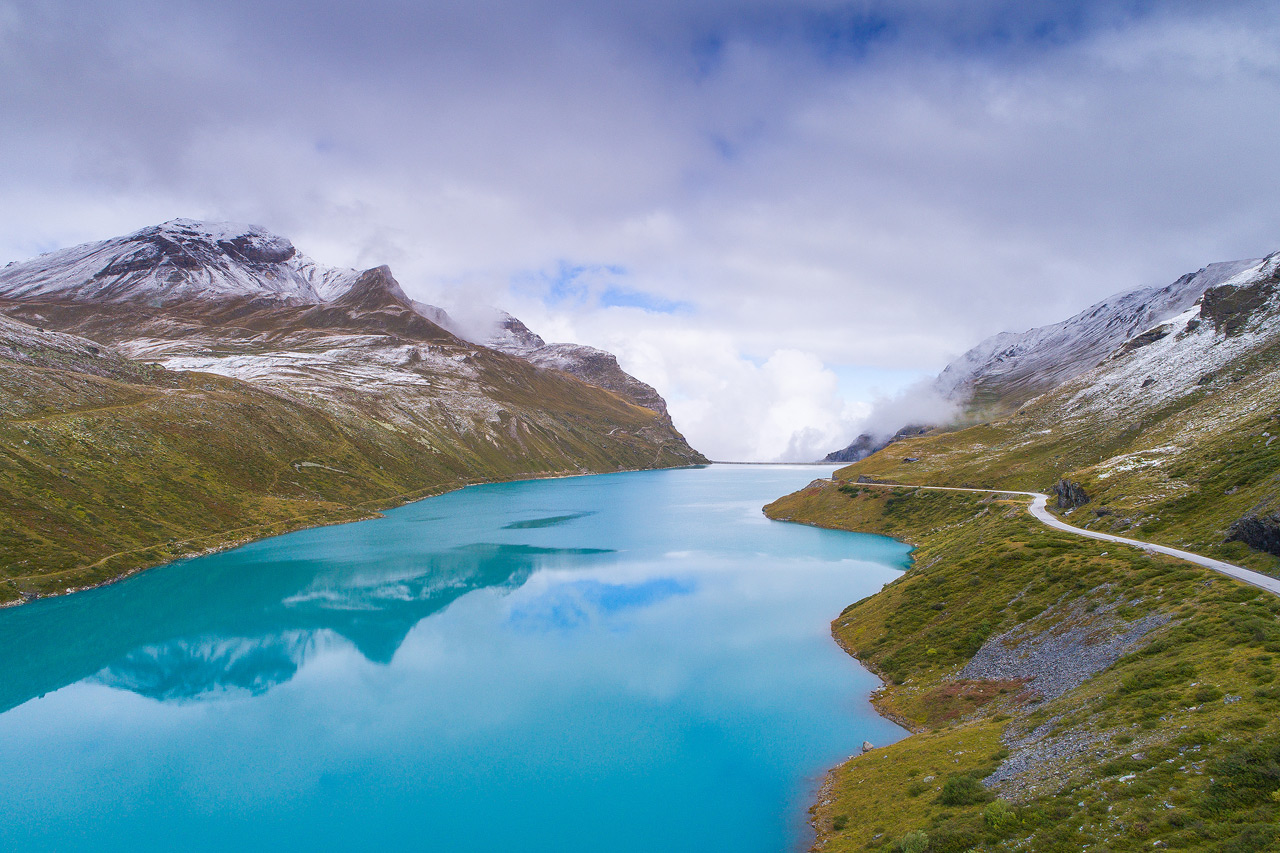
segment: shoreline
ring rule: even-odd
[[[377,519],[389,510],[473,486],[626,473],[705,467],[702,463],[648,468],[633,468],[604,471],[569,470],[543,473],[523,472],[507,477],[486,477],[468,478],[453,484],[430,486],[379,499],[373,499],[350,505],[342,505],[331,514],[320,512],[321,517],[299,516],[248,528],[241,528],[225,531],[222,535],[245,531],[239,535],[214,544],[133,567],[97,583],[68,587],[61,591],[46,594],[22,595],[15,599],[0,602],[0,609],[16,607],[47,599],[58,598],[107,586],[147,571],[184,561],[227,551],[253,543],[304,530]],[[115,559],[151,550],[173,547],[174,543],[164,542],[132,550],[113,553],[91,563],[49,574],[54,575],[81,572]],[[178,545],[221,535],[214,533],[178,541]],[[27,575],[14,578],[11,582],[40,575]]]
[[[876,714],[908,730],[906,737],[832,765],[809,806],[814,851],[847,851],[897,843],[919,832],[946,849],[1007,843],[1016,836],[1057,843],[1062,825],[1076,826],[1082,844],[1122,837],[1126,827],[1142,825],[1155,841],[1183,839],[1183,821],[1153,822],[1140,780],[1148,779],[1192,803],[1214,794],[1214,779],[1231,775],[1235,787],[1247,788],[1241,737],[1264,744],[1280,743],[1272,707],[1270,653],[1280,649],[1280,630],[1273,627],[1280,605],[1265,588],[1217,568],[1209,558],[1126,539],[1121,549],[1091,532],[1046,522],[1027,506],[1028,495],[997,489],[898,487],[837,491],[834,483],[817,483],[766,506],[767,517],[811,526],[871,532],[914,544],[911,573],[844,609],[830,625],[837,645],[883,682],[869,697]],[[1260,820],[1253,800],[1206,820],[1204,839],[1227,840]],[[974,797],[944,797],[946,785],[981,784]],[[985,809],[995,801],[1018,822],[992,822]],[[1249,618],[1258,631],[1231,628]],[[1178,764],[1179,756],[1194,754],[1195,766]]]

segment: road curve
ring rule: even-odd
[[[1033,498],[1028,508],[1032,516],[1047,526],[1088,538],[1133,546],[1143,550],[1172,556],[1212,570],[1280,596],[1280,580],[1239,566],[1186,551],[1170,547],[1085,529],[1069,525],[1050,513],[1047,508],[1049,496],[1042,493],[992,489],[926,486],[910,486],[903,484],[871,483],[860,483],[860,485],[937,490],[1019,495]]]

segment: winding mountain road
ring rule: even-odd
[[[1280,596],[1280,580],[1236,565],[1175,548],[1076,527],[1065,523],[1047,510],[1048,495],[1041,493],[1006,490],[927,486],[907,486],[903,484],[873,483],[860,483],[859,486],[874,486],[972,492],[987,494],[1002,494],[1026,496],[1032,499],[1028,509],[1032,516],[1047,526],[1088,538],[1133,546],[1149,552],[1159,553],[1175,557],[1226,575]]]

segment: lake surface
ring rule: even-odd
[[[830,469],[719,465],[703,468],[510,483],[470,488],[389,511],[383,519],[304,531],[146,572],[118,584],[0,612],[0,850],[302,850],[367,849],[446,851],[787,851],[808,841],[804,812],[824,772],[868,741],[884,745],[905,733],[873,713],[865,697],[878,683],[833,644],[828,623],[846,605],[879,589],[907,566],[907,547],[888,539],[767,521],[759,508]]]

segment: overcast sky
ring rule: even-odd
[[[675,421],[694,445],[716,459],[813,459],[848,442],[872,401],[938,369],[986,335],[1056,321],[1113,292],[1166,282],[1213,261],[1260,256],[1280,248],[1276,209],[1280,195],[1280,4],[1227,2],[670,0],[624,3],[551,0],[117,2],[0,2],[0,262],[181,217],[254,222],[284,235],[321,263],[364,267],[388,262],[409,294],[453,309],[482,302],[505,307],[547,338],[600,345],[668,398]]]

